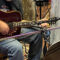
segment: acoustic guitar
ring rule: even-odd
[[[24,22],[21,21],[22,17],[21,19],[21,15],[20,12],[16,11],[9,11],[3,12],[5,11],[0,11],[0,20],[4,21],[9,25],[10,29],[9,33],[6,35],[2,35],[0,32],[0,38],[2,38],[15,35],[20,34],[21,27],[29,27],[30,25],[30,27],[34,25],[36,23],[34,22],[29,21],[31,22],[29,22],[24,20]]]
[[[39,27],[37,26],[42,23],[47,23],[45,22],[50,23],[57,21],[58,20],[60,20],[60,18],[56,18],[57,19],[55,20],[55,18],[49,20],[47,21],[48,20],[44,21],[38,21],[40,22],[34,21],[26,21],[26,19],[23,23],[21,20],[22,19],[21,16],[20,12],[16,11],[11,11],[3,12],[5,11],[0,11],[0,20],[3,20],[4,21],[9,25],[10,29],[9,33],[6,35],[2,35],[0,32],[0,39],[6,37],[15,35],[20,34],[21,27],[37,27],[35,26]]]

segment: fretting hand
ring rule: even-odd
[[[48,27],[46,28],[50,27],[48,23],[43,23],[39,25],[42,27]],[[47,21],[49,19],[45,18],[43,19],[37,21]]]

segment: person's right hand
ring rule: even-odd
[[[0,20],[0,32],[3,36],[4,35],[8,34],[9,30],[9,28],[8,24],[7,24],[3,21]]]

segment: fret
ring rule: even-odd
[[[18,21],[17,26],[20,26],[20,22],[19,23]]]
[[[15,22],[13,22],[13,27],[16,27],[17,25],[17,23]]]

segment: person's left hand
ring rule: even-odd
[[[48,23],[43,23],[39,26],[44,27],[48,27],[46,28],[50,27]]]
[[[49,23],[43,23],[39,25],[42,27],[48,27],[46,28],[50,27]],[[38,21],[47,21],[49,19],[45,18],[40,20]]]

